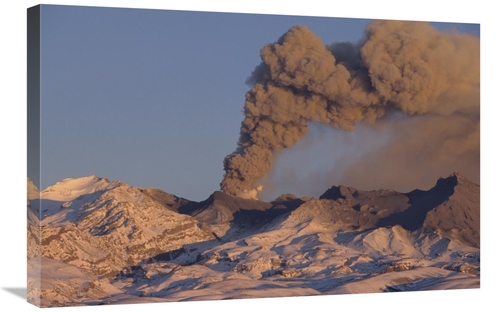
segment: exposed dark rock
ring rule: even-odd
[[[477,275],[477,271],[475,267],[474,267],[468,263],[452,263],[454,264],[447,265],[445,268],[449,270],[458,272],[465,273],[473,275]]]
[[[409,261],[395,261],[397,262],[392,262],[389,266],[382,271],[382,273],[395,272],[405,271],[410,270],[415,268],[415,266],[413,262]]]
[[[144,189],[140,189],[141,192],[150,196],[154,200],[159,203],[163,205],[167,208],[173,211],[178,212],[179,208],[193,202],[186,199],[182,198],[176,196],[155,188],[146,188]]]
[[[446,178],[440,178],[432,188],[426,191],[422,190],[416,190],[406,193],[401,193],[391,190],[381,190],[365,191],[343,186],[333,186],[322,195],[319,199],[331,200],[340,203],[342,207],[350,207],[353,211],[339,211],[337,217],[343,220],[355,220],[352,226],[359,230],[381,227],[388,227],[399,225],[405,229],[411,231],[425,228],[431,231],[438,231],[445,237],[456,239],[474,247],[479,247],[480,239],[479,240],[480,190],[479,185],[470,181],[459,173],[454,173]]]

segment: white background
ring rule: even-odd
[[[498,241],[499,235],[497,231],[499,203],[496,199],[498,191],[498,147],[499,122],[495,120],[499,103],[497,93],[498,71],[498,24],[494,12],[499,13],[492,1],[431,1],[427,0],[411,2],[382,0],[374,1],[326,1],[312,0],[296,2],[286,1],[251,1],[247,3],[216,1],[196,1],[186,0],[173,3],[156,1],[55,1],[44,4],[50,4],[168,9],[227,12],[263,13],[294,15],[418,20],[481,23],[481,214],[481,289],[356,295],[321,296],[293,298],[213,301],[68,308],[60,308],[56,311],[135,311],[142,308],[151,311],[175,310],[190,311],[248,310],[277,311],[332,310],[347,309],[356,311],[368,309],[375,311],[404,310],[408,311],[445,309],[451,311],[464,311],[471,310],[488,311],[487,303],[492,304],[490,309],[498,309],[498,303],[493,302],[499,289]],[[0,170],[0,204],[0,297],[1,311],[38,309],[27,303],[22,293],[26,286],[26,34],[26,9],[40,3],[33,1],[2,1],[0,7],[1,39],[0,118],[1,135]]]

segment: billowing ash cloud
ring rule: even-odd
[[[254,71],[248,81],[253,87],[246,95],[243,120],[237,150],[224,159],[225,176],[221,184],[222,190],[237,196],[253,191],[271,167],[275,153],[294,145],[306,135],[310,122],[318,122],[340,130],[352,131],[359,122],[374,124],[383,116],[398,110],[410,116],[432,116],[449,117],[453,120],[448,127],[441,117],[430,120],[424,124],[430,129],[422,129],[422,138],[435,136],[428,131],[439,130],[439,140],[430,140],[429,144],[435,141],[442,145],[444,141],[448,146],[440,146],[436,157],[453,157],[462,150],[479,154],[479,38],[463,34],[439,32],[426,23],[395,21],[374,21],[366,28],[366,39],[359,44],[344,43],[324,44],[320,38],[303,26],[294,26],[275,43],[266,45],[261,51],[262,62]],[[417,141],[418,134],[414,134],[411,139]],[[460,124],[468,125],[464,129]]]

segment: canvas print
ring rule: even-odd
[[[28,151],[27,212],[28,302],[43,307],[306,296],[464,289],[480,288],[480,28],[478,24],[248,14],[50,5],[28,8]]]

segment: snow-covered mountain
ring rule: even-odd
[[[31,179],[27,178],[27,197],[28,201],[34,199],[39,198],[39,191],[35,184],[33,183]]]
[[[28,210],[27,208],[28,225],[34,225],[38,226],[39,218],[40,192],[36,186],[31,179],[27,178],[27,204]]]
[[[28,225],[29,300],[41,306],[88,304],[243,298],[398,291],[436,289],[479,288],[480,262],[479,237],[479,186],[457,172],[448,177],[439,179],[434,188],[403,193],[390,190],[365,191],[343,186],[333,186],[319,198],[297,198],[289,193],[269,202],[238,198],[218,191],[202,202],[193,202],[159,190],[135,188],[119,181],[109,181],[95,176],[64,180],[40,192],[40,227]]]
[[[36,238],[41,242],[39,252],[32,243],[33,250],[28,250],[31,266],[34,262],[55,263],[51,259],[73,267],[86,276],[94,276],[88,282],[94,282],[103,278],[114,278],[123,267],[138,263],[142,260],[201,241],[213,239],[212,233],[195,219],[189,216],[176,213],[168,209],[141,190],[119,181],[108,181],[107,179],[92,176],[75,179],[67,179],[41,192],[40,208],[42,213],[41,227],[28,227],[28,236]],[[45,279],[41,279],[41,286],[44,291]],[[78,298],[65,298],[73,303]],[[49,294],[54,291],[49,289]],[[42,270],[46,269],[42,264]]]

